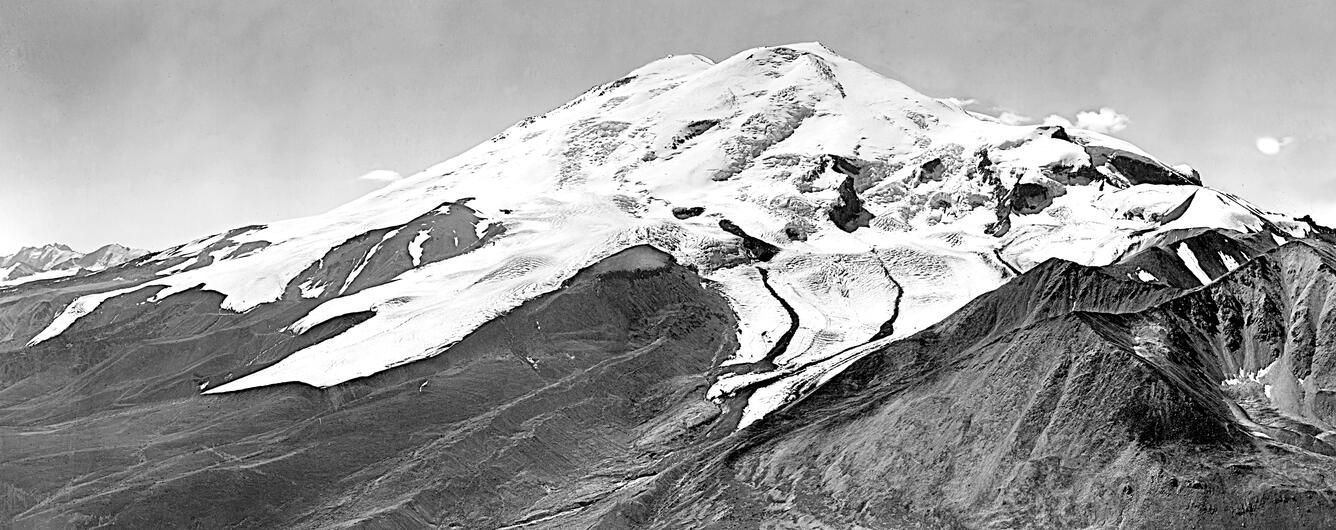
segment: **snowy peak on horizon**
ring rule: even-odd
[[[133,249],[117,244],[108,244],[88,253],[82,253],[66,245],[58,243],[52,243],[41,246],[21,248],[13,254],[6,256],[0,256],[0,288],[40,280],[71,276],[81,272],[100,271],[132,260],[148,254],[146,250]]]
[[[0,267],[6,267],[19,264],[38,270],[50,270],[65,262],[83,255],[83,253],[74,250],[66,245],[58,243],[52,243],[44,245],[31,247],[24,247],[9,256],[0,256]]]
[[[874,72],[815,43],[749,49],[717,63],[693,54],[661,58],[596,87],[542,116],[528,118],[460,155],[321,215],[231,230],[160,252],[145,260],[156,270],[148,281],[79,297],[29,342],[34,345],[59,335],[109,298],[124,296],[150,304],[197,288],[222,294],[222,309],[241,312],[278,301],[314,304],[284,331],[296,335],[348,315],[367,316],[341,333],[324,338],[262,369],[212,380],[205,392],[227,392],[291,382],[326,387],[440,354],[484,323],[562,285],[579,271],[633,246],[651,245],[696,270],[729,301],[739,320],[736,373],[722,377],[710,391],[717,398],[752,389],[743,426],[788,403],[876,347],[933,325],[983,293],[1052,258],[1088,265],[1124,265],[1128,281],[1208,284],[1252,257],[1311,231],[1306,223],[1260,210],[1236,196],[1201,186],[1196,172],[1167,164],[1127,142],[1099,133],[1048,126],[1009,125],[981,118]],[[1229,234],[1225,242],[1202,243],[1205,230]],[[1164,259],[1134,261],[1151,250]],[[782,354],[766,359],[787,335]]]

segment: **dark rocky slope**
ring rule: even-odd
[[[1326,306],[1333,278],[1331,245],[1311,241],[1287,245],[1241,268],[1212,286],[1181,295],[1094,269],[1051,261],[972,303],[942,323],[865,358],[800,403],[702,452],[698,460],[661,478],[656,487],[605,521],[608,527],[682,528],[1327,528],[1336,515],[1332,479],[1330,392],[1321,383],[1331,378],[1333,312]],[[1251,373],[1278,360],[1266,392],[1280,404],[1268,404],[1260,383],[1221,383],[1240,368]],[[1302,382],[1287,391],[1281,370]],[[1287,402],[1282,392],[1298,392]]]
[[[1269,249],[1225,233],[1205,232],[1164,243],[1255,258],[1203,289],[1165,265],[1156,272],[1182,281],[1147,282],[1129,278],[1128,264],[1094,269],[1052,259],[930,328],[865,357],[804,400],[742,431],[734,431],[744,395],[716,405],[703,396],[736,345],[729,306],[694,273],[649,246],[634,247],[580,273],[562,288],[488,324],[443,355],[324,390],[293,384],[217,396],[198,395],[200,383],[256,368],[364,319],[350,314],[297,337],[280,329],[318,302],[295,297],[246,313],[219,313],[217,294],[201,290],[145,305],[121,296],[56,341],[17,351],[0,362],[0,507],[16,528],[212,528],[781,528],[1006,528],[1029,527],[1321,528],[1332,515],[1332,397],[1334,247],[1316,238]],[[7,295],[13,304],[72,294],[32,288]],[[1164,262],[1164,248],[1153,246],[1124,262],[1146,266]]]
[[[636,247],[599,263],[560,288],[483,327],[444,355],[323,391],[295,384],[220,396],[199,396],[190,375],[210,363],[228,364],[230,353],[280,346],[282,338],[263,325],[208,314],[211,293],[174,297],[148,315],[61,338],[78,342],[78,358],[6,359],[0,403],[0,472],[4,514],[18,528],[84,527],[123,528],[324,528],[341,525],[370,528],[492,528],[567,512],[631,491],[672,462],[664,457],[694,444],[719,421],[720,407],[703,399],[714,366],[736,348],[726,302],[702,286],[697,276],[650,247]],[[71,348],[37,348],[27,354],[54,356]],[[235,320],[223,330],[202,323],[218,317]],[[154,339],[164,327],[177,328],[173,340]],[[267,314],[264,321],[283,321],[280,315]]]

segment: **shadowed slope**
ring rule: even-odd
[[[1305,329],[1328,332],[1333,312],[1314,304],[1316,286],[1331,286],[1330,247],[1313,241],[1288,245],[1250,263],[1211,286],[1185,294],[1122,278],[1121,274],[1052,261],[978,299],[939,324],[867,356],[801,402],[716,445],[609,519],[611,526],[730,528],[784,527],[951,528],[1080,527],[1159,528],[1324,528],[1336,511],[1327,498],[1334,491],[1325,471],[1335,464],[1321,426],[1331,419],[1325,391],[1311,389],[1333,375],[1329,367],[1336,350],[1325,336],[1304,343]],[[1303,384],[1267,387],[1274,404],[1261,397],[1256,371],[1276,362],[1270,374],[1293,373]],[[1225,380],[1235,368],[1252,376],[1252,388]]]
[[[650,247],[635,247],[582,272],[560,289],[484,326],[446,354],[324,391],[292,384],[225,396],[201,396],[179,391],[113,397],[104,392],[88,394],[87,386],[109,388],[97,365],[87,367],[65,386],[51,385],[52,397],[28,396],[0,411],[1,476],[6,490],[6,509],[19,527],[98,526],[123,528],[308,527],[496,527],[586,505],[621,492],[672,461],[669,457],[720,421],[721,407],[702,399],[714,368],[736,348],[728,306],[691,273]],[[149,345],[127,346],[120,337],[141,335],[149,322],[136,320],[117,329],[100,329],[86,340],[118,343],[128,356],[147,356]],[[118,374],[127,389],[142,381],[172,386],[176,364],[139,364],[137,375]],[[183,355],[206,348],[227,349],[226,334],[210,333],[178,339],[172,350]],[[88,396],[61,404],[59,396]],[[56,377],[38,372],[24,380]]]

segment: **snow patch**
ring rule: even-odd
[[[326,290],[327,284],[317,284],[313,278],[302,283],[299,287],[302,299],[303,298],[311,299],[320,297],[324,292]]]
[[[410,242],[408,246],[408,251],[414,267],[420,266],[423,252],[423,246],[430,237],[431,229],[421,229]]]
[[[1176,251],[1177,254],[1191,273],[1197,278],[1202,285],[1208,285],[1213,281],[1210,277],[1202,268],[1196,256],[1188,246],[1187,243],[1182,243],[1177,246]]]
[[[26,345],[30,347],[50,339],[61,334],[79,319],[92,312],[108,299],[138,290],[141,286],[136,286],[127,288],[82,296],[74,300],[45,328],[30,340]]]

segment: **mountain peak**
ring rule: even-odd
[[[99,271],[147,254],[147,251],[131,249],[119,244],[108,244],[86,254],[75,250],[63,243],[50,243],[36,247],[24,247],[10,256],[0,256],[0,287],[8,287],[24,283],[40,280],[66,277],[87,271]]]
[[[544,115],[526,119],[464,153],[325,214],[210,236],[157,254],[146,264],[161,269],[138,287],[159,286],[149,303],[199,288],[223,294],[222,308],[239,312],[292,297],[325,301],[286,328],[297,335],[354,313],[372,315],[349,330],[315,343],[261,370],[208,388],[212,394],[288,382],[330,386],[440,353],[492,318],[560,285],[581,269],[634,245],[652,245],[720,286],[738,313],[771,315],[740,329],[738,362],[764,357],[788,324],[785,305],[814,313],[779,360],[786,385],[803,385],[830,375],[841,356],[887,330],[894,339],[921,330],[1013,276],[1053,257],[1088,265],[1106,265],[1193,227],[1221,226],[1283,238],[1305,233],[1302,223],[1266,216],[1237,198],[1203,193],[1192,178],[1128,144],[1101,134],[1053,127],[1015,126],[984,120],[863,67],[816,42],[748,49],[717,63],[694,55],[663,58],[590,90]],[[742,423],[754,422],[793,397],[780,384],[754,398]],[[761,374],[722,378],[712,393],[731,395]],[[37,343],[62,333],[78,317],[58,319],[32,340]],[[92,295],[77,307],[83,313],[117,291]],[[417,316],[437,311],[453,315],[447,324]]]
[[[690,73],[696,72],[714,65],[714,61],[704,56],[695,54],[686,54],[682,55],[668,55],[664,57],[650,62],[628,73],[625,77],[656,76],[670,76],[674,74],[684,75]]]
[[[925,95],[813,43],[749,49],[716,63],[694,55],[660,59],[507,129],[464,153],[323,214],[210,234],[96,274],[0,291],[0,346],[18,354],[1,356],[0,446],[18,448],[7,467],[39,477],[14,486],[12,509],[24,527],[64,527],[92,521],[105,525],[319,527],[755,527],[759,525],[969,527],[1154,527],[1166,520],[1209,521],[1202,526],[1320,527],[1334,512],[1324,474],[1336,449],[1331,395],[1336,257],[1326,228],[1262,210],[1117,138],[1069,127],[1009,125]],[[129,253],[109,244],[72,263]],[[100,457],[62,466],[74,452]]]

